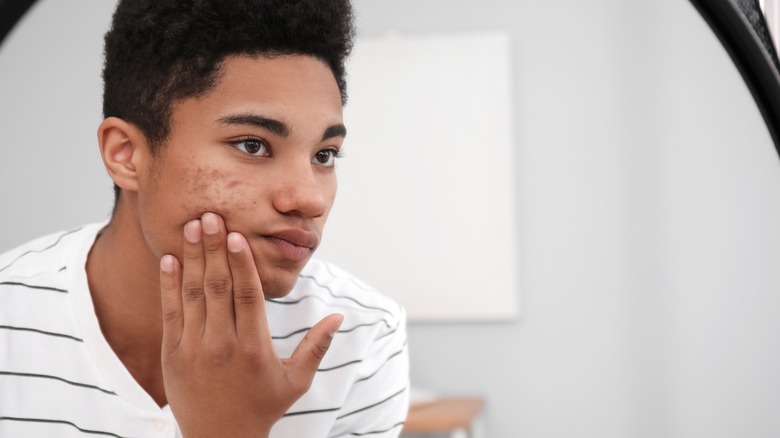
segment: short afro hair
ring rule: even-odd
[[[177,100],[202,95],[214,86],[220,65],[225,58],[232,55],[260,55],[273,56],[299,54],[318,58],[329,66],[341,92],[342,102],[346,102],[345,59],[351,50],[354,33],[352,8],[348,0],[121,0],[114,14],[112,26],[105,37],[105,63],[103,69],[103,116],[121,118],[138,126],[153,146],[158,146],[168,136],[172,103]]]
[[[342,96],[342,103],[346,102],[345,60],[352,48],[354,35],[353,11],[349,0],[120,0],[112,19],[112,26],[105,36],[103,117],[118,117],[136,125],[146,137],[154,155],[169,135],[172,106],[175,101],[205,94],[215,86],[219,70],[224,59],[232,55],[269,56],[310,55],[324,62],[332,71]],[[118,199],[119,188],[115,186]]]

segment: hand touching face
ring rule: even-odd
[[[214,213],[205,213],[201,219],[188,222],[183,228],[184,240],[181,262],[173,255],[162,256],[160,277],[163,306],[164,332],[162,352],[163,374],[167,399],[185,437],[190,438],[223,436],[238,437],[267,437],[272,426],[298,398],[307,391],[319,365],[342,321],[342,315],[330,315],[313,327],[288,359],[280,359],[275,353],[266,321],[263,288],[248,241],[238,232],[227,233],[223,219]]]

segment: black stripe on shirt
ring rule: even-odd
[[[378,336],[374,339],[375,342],[395,333],[396,333],[400,326],[401,326],[402,320],[399,320],[396,326],[394,327],[390,330]],[[388,328],[390,328],[390,326],[388,323]]]
[[[68,293],[68,291],[64,289],[47,286],[34,285],[30,285],[25,283],[9,281],[4,282],[0,282],[0,285],[20,286],[32,289],[48,290],[60,293]]]
[[[384,323],[387,328],[391,328],[391,326],[389,322],[383,319],[372,323],[368,323],[360,324],[348,329],[340,330],[336,333],[346,333],[351,332],[359,328],[364,327],[368,327],[380,324],[380,323]]]
[[[342,409],[341,407],[337,408],[330,408],[314,410],[291,412],[285,413],[282,417],[290,417],[294,416],[316,414],[333,412],[338,411]],[[375,407],[384,403],[401,394],[408,389],[405,387],[398,392],[383,400],[366,407],[357,410],[341,416],[336,418],[337,420],[369,409]],[[397,423],[393,428],[398,426]]]
[[[66,232],[60,235],[56,240],[56,241],[49,246],[42,249],[29,250],[23,253],[18,256],[7,265],[1,268],[0,267],[0,272],[1,272],[10,267],[20,259],[25,256],[31,253],[42,253],[54,247],[59,244],[62,238],[70,234],[80,231],[84,227],[79,227],[79,228]]]
[[[329,306],[334,307],[347,307],[347,306],[335,303],[330,303],[326,301],[318,295],[307,295],[303,297],[296,300],[289,300],[291,301],[276,299],[267,299],[266,302],[282,305],[295,305],[300,303],[308,299],[316,299]],[[379,310],[388,314],[392,316],[392,312],[382,308],[366,306],[361,304],[361,306],[367,310]],[[331,293],[334,297],[339,298],[343,298],[351,300],[357,302],[357,301],[349,297],[337,297]],[[323,288],[327,288],[323,286]]]
[[[408,341],[404,343],[404,344],[401,350],[398,351],[389,356],[378,369],[369,375],[360,379],[356,380],[355,383],[361,382],[367,380],[371,378],[384,368],[384,367],[389,361],[403,353],[406,349],[406,345]]]
[[[391,328],[390,324],[386,320],[382,319],[373,323],[368,323],[360,324],[348,329],[339,330],[335,333],[348,333],[362,327],[368,327],[376,325],[383,323],[388,327],[386,328]],[[300,329],[286,335],[272,336],[272,339],[277,340],[281,340],[289,338],[293,336],[307,331],[313,327],[306,327],[301,329]],[[381,339],[384,335],[378,338],[376,339]],[[394,330],[388,333],[392,333],[396,330]]]
[[[339,299],[346,299],[354,302],[360,306],[367,309],[378,310],[392,315],[392,312],[384,308],[372,306],[367,305],[359,301],[354,298],[348,296],[336,295],[333,291],[329,286],[319,283],[316,277],[307,275],[300,274],[299,278],[312,280],[316,285],[327,290],[332,297]]]
[[[119,435],[109,432],[93,430],[84,429],[71,422],[62,420],[45,419],[31,418],[9,417],[0,417],[0,421],[9,421],[28,422],[39,423],[60,424],[72,426],[82,432],[82,433],[109,436],[117,438],[126,438]]]
[[[32,332],[40,334],[49,336],[60,337],[70,339],[79,342],[83,342],[83,339],[73,336],[65,334],[45,331],[37,329],[31,328],[10,326],[4,325],[0,325],[0,329],[18,331]]]
[[[312,410],[306,411],[290,412],[283,415],[283,417],[289,417],[302,415],[317,414],[323,413],[334,412],[339,410],[342,408],[325,408],[327,409]]]
[[[369,379],[379,372],[390,360],[399,355],[405,351],[408,343],[408,339],[402,344],[402,349],[390,355],[375,372],[365,377],[355,381],[355,383],[363,381]],[[334,370],[363,362],[362,358],[339,365],[334,366],[329,368],[321,368],[316,371],[320,372],[325,372]]]
[[[348,277],[342,277],[338,275],[332,271],[330,265],[327,263],[323,263],[328,273],[332,275],[335,278],[343,280],[349,281],[354,284],[359,288],[365,291],[373,292],[377,292],[376,290],[369,287],[357,281],[356,279]]]
[[[312,327],[310,326],[311,327],[307,327],[297,330],[286,335],[276,336],[275,336],[270,337],[274,340],[282,340],[287,339],[298,334],[309,331]]]
[[[39,374],[26,373],[22,373],[6,371],[0,371],[0,375],[12,376],[17,377],[36,378],[56,380],[62,382],[66,383],[70,385],[84,388],[97,390],[110,395],[116,395],[115,392],[104,389],[97,386],[83,383],[75,382],[59,377],[55,376]]]
[[[356,410],[348,413],[338,417],[337,416],[337,421],[344,418],[364,411],[375,407],[385,403],[391,400],[399,395],[403,393],[407,390],[406,386],[399,391],[384,399],[378,402],[373,404]]]
[[[375,434],[385,433],[405,424],[406,423],[402,421],[393,425],[387,429],[383,430],[374,431],[366,432],[354,432],[349,435],[356,436],[365,436]]]
[[[318,372],[326,372],[334,370],[345,367],[347,366],[361,363],[364,360],[360,359],[362,360],[356,360],[352,361],[342,364],[328,368],[321,368],[316,371]]]

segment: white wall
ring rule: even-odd
[[[500,324],[415,324],[410,327],[413,382],[450,394],[483,394],[487,399],[486,424],[490,438],[583,437],[768,437],[780,434],[780,268],[780,167],[765,128],[735,68],[690,4],[680,0],[635,1],[607,0],[577,1],[357,0],[360,33],[375,36],[391,30],[412,35],[494,30],[507,31],[514,37],[519,266],[522,312],[519,322]],[[0,149],[1,247],[5,247],[44,232],[102,218],[110,209],[110,188],[100,170],[92,123],[99,112],[99,90],[83,89],[75,73],[54,84],[39,79],[33,90],[7,86],[6,53],[0,51],[0,133],[16,136]],[[83,59],[61,56],[58,50],[41,60],[42,68],[69,70],[82,63],[94,85],[99,73],[92,54]],[[99,48],[93,39],[104,27],[110,8],[101,6],[89,11],[95,17],[72,27],[88,40],[83,51],[93,54]],[[71,113],[88,113],[86,126],[50,126]],[[47,18],[52,26],[73,13],[63,5]],[[20,116],[43,114],[64,100],[66,105],[28,125]],[[23,75],[38,79],[39,70]]]

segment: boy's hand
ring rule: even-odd
[[[243,236],[237,233],[227,234],[222,218],[212,213],[205,213],[200,220],[193,220],[184,226],[183,267],[173,255],[165,255],[161,260],[161,285],[164,328],[162,348],[162,363],[166,396],[185,438],[228,436],[233,437],[267,437],[272,426],[298,398],[308,390],[318,366],[343,318],[339,315],[330,315],[313,327],[288,359],[280,359],[273,348],[266,318],[262,286],[249,245]]]

